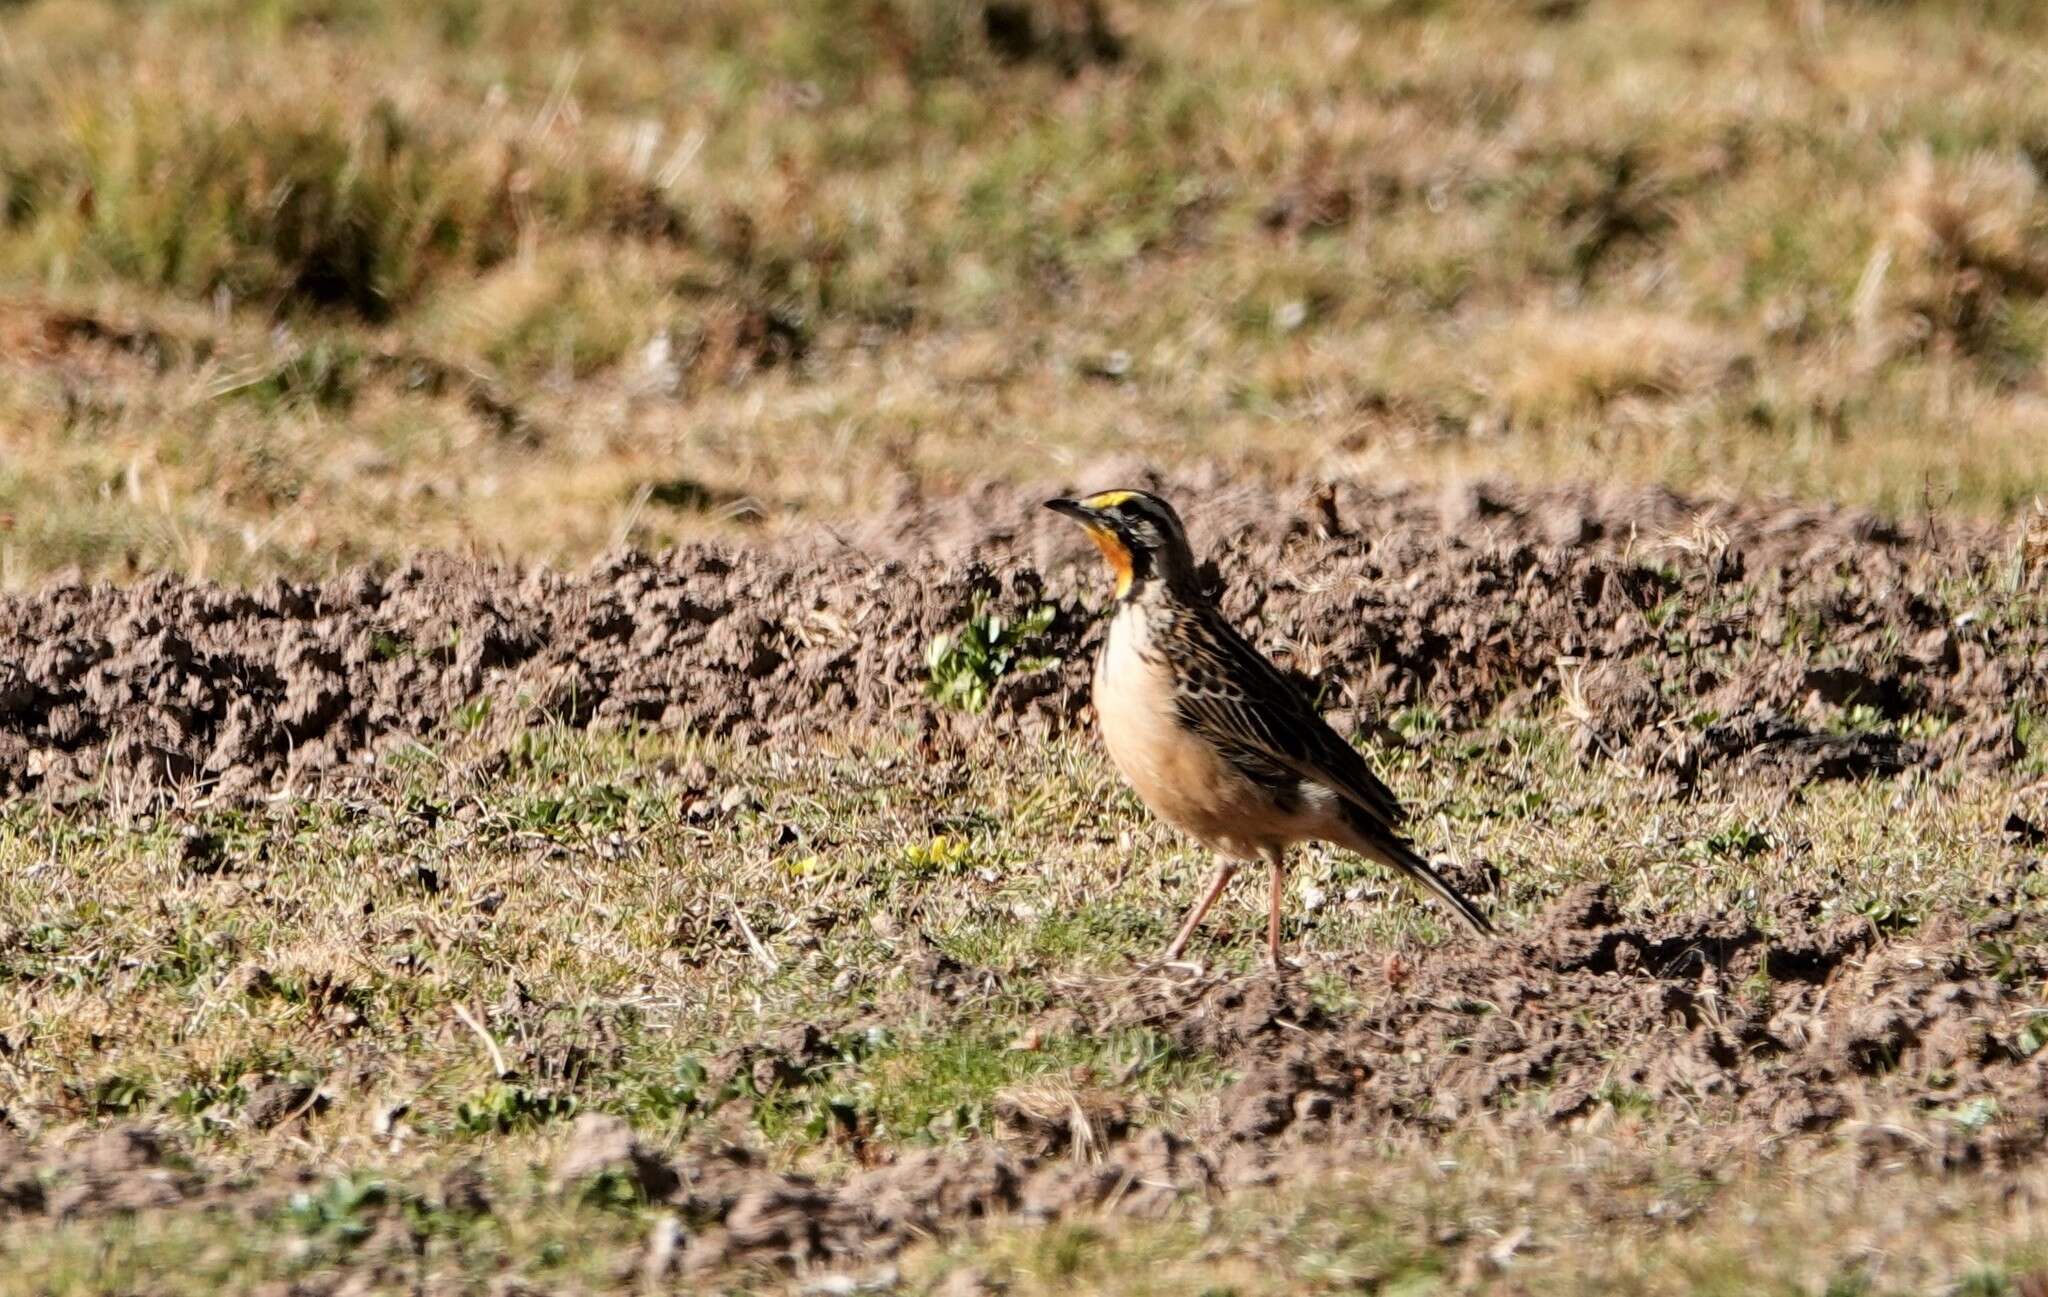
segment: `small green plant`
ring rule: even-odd
[[[1899,931],[1911,928],[1919,922],[1918,915],[1901,899],[1878,895],[1870,895],[1856,899],[1847,906],[1848,910],[1864,918],[1881,931]]]
[[[1644,613],[1645,620],[1654,629],[1662,629],[1683,611],[1686,602],[1682,597],[1675,596],[1664,599]]]
[[[1837,727],[1841,732],[1853,734],[1880,733],[1889,729],[1888,719],[1880,708],[1872,704],[1859,702],[1849,705],[1842,710],[1837,720]]]
[[[394,661],[412,654],[416,651],[415,647],[409,640],[396,635],[380,631],[372,634],[371,651],[375,660],[383,662]]]
[[[637,1120],[648,1123],[670,1121],[695,1111],[705,1111],[715,1107],[722,1097],[717,1088],[709,1085],[707,1070],[697,1058],[686,1056],[667,1075],[654,1078],[642,1084],[629,1101],[628,1109]]]
[[[1619,1082],[1610,1082],[1600,1087],[1595,1096],[1597,1101],[1611,1108],[1618,1114],[1630,1116],[1648,1117],[1655,1113],[1657,1105],[1655,1096],[1640,1088]]]
[[[1418,742],[1442,733],[1445,727],[1443,716],[1438,710],[1428,705],[1418,704],[1400,709],[1388,717],[1388,725],[1405,739],[1411,742]]]
[[[151,1098],[151,1087],[146,1079],[117,1074],[102,1079],[93,1089],[92,1106],[95,1113],[107,1115],[123,1115],[138,1112],[149,1105]]]
[[[608,782],[569,787],[559,793],[548,793],[536,796],[516,810],[515,821],[519,829],[544,834],[573,834],[589,831],[604,831],[619,828],[625,823],[633,800],[627,789]]]
[[[1062,1278],[1071,1278],[1084,1271],[1092,1254],[1101,1248],[1104,1238],[1099,1231],[1083,1225],[1057,1227],[1047,1232],[1040,1246],[1046,1269],[1051,1273]]]
[[[1936,1114],[1967,1134],[1974,1134],[1984,1129],[1997,1118],[1999,1112],[1998,1103],[1986,1095],[1943,1110]]]
[[[457,708],[453,716],[453,723],[456,728],[464,732],[476,732],[488,721],[491,710],[491,703],[489,697],[480,695]]]
[[[2037,1013],[2031,1017],[2016,1035],[2013,1046],[2022,1057],[2031,1057],[2048,1044],[2048,1013]]]
[[[975,858],[972,842],[965,837],[941,834],[923,843],[910,844],[903,849],[901,859],[906,872],[918,877],[959,874],[965,871]]]
[[[215,389],[215,398],[251,401],[271,411],[300,405],[342,411],[352,408],[362,385],[365,363],[361,349],[349,342],[322,339],[277,361],[259,365],[248,372],[231,376]]]
[[[291,1225],[304,1235],[331,1239],[348,1247],[371,1234],[376,1221],[390,1201],[390,1191],[382,1180],[366,1174],[343,1174],[316,1188],[295,1193],[287,1203],[285,1214]]]
[[[2022,753],[2018,766],[2024,773],[2037,776],[2048,773],[2048,712],[2026,700],[2022,700],[2015,706],[2013,714],[2015,739]]]
[[[1009,673],[1042,670],[1054,664],[1057,658],[1025,652],[1032,641],[1046,634],[1057,613],[1051,605],[1038,605],[1014,621],[988,609],[983,598],[976,596],[966,624],[958,633],[941,634],[927,649],[928,681],[925,694],[946,707],[977,712],[986,709],[994,684]]]
[[[1980,1268],[1967,1275],[1951,1291],[1959,1297],[2003,1297],[2012,1292],[2012,1287],[2003,1273],[1993,1268]]]
[[[1761,854],[1771,849],[1772,841],[1768,834],[1751,826],[1738,825],[1724,828],[1687,844],[1681,854],[1697,858],[1745,860]]]
[[[463,1130],[472,1135],[500,1134],[533,1127],[548,1121],[573,1115],[578,1106],[573,1096],[529,1089],[523,1086],[499,1083],[458,1104],[456,1112],[457,1122]]]

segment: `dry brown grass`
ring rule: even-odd
[[[1725,340],[1693,322],[1658,314],[1596,311],[1567,314],[1537,313],[1520,317],[1483,345],[1484,367],[1480,381],[1502,415],[1513,426],[1540,429],[1595,417],[1627,424],[1633,411],[1638,417],[1681,416],[1688,400],[1707,396],[1730,375],[1740,358]]]
[[[9,335],[43,339],[47,319],[82,312],[104,328],[4,354],[0,572],[17,585],[71,564],[115,576],[170,566],[238,578],[318,570],[423,544],[571,561],[603,547],[873,508],[903,489],[945,490],[980,477],[1064,476],[1104,457],[1298,471],[1338,459],[1410,479],[1488,471],[1660,479],[1701,489],[1794,490],[1911,512],[1929,498],[1994,515],[2024,507],[2040,489],[2044,307],[2036,16],[1997,6],[1735,4],[1705,23],[1694,6],[1396,5],[1107,6],[1113,52],[1079,6],[1038,5],[1029,42],[948,4],[700,6],[686,22],[665,6],[214,0],[177,7],[44,0],[3,11],[0,272],[11,289]]]
[[[1893,191],[1892,229],[1866,272],[1866,283],[1876,290],[1890,267],[1898,277],[1892,305],[1905,318],[1893,321],[1907,343],[1934,343],[1974,354],[1998,350],[2018,322],[2011,317],[2048,292],[2048,209],[2034,165],[2024,156],[1977,155],[1956,163],[1940,164],[1923,144],[1909,153]]]

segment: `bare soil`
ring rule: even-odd
[[[1092,551],[1032,493],[993,487],[939,503],[906,498],[892,515],[844,530],[814,530],[772,546],[616,554],[575,575],[427,556],[390,571],[356,570],[322,583],[243,590],[161,576],[127,587],[62,584],[0,600],[0,793],[73,797],[89,789],[234,797],[336,775],[406,741],[543,724],[672,726],[751,743],[775,736],[916,728],[943,742],[1068,728],[1086,719],[1088,665],[1105,592]],[[2016,598],[2039,590],[2014,537],[1985,529],[1891,525],[1857,513],[1802,507],[1689,501],[1666,493],[1466,487],[1440,496],[1381,491],[1357,484],[1270,488],[1164,481],[1214,558],[1228,610],[1324,696],[1339,724],[1370,732],[1400,707],[1425,706],[1453,729],[1563,699],[1581,750],[1687,784],[1711,769],[1759,771],[1792,781],[1886,773],[1928,762],[2008,763],[2022,754],[2017,719],[2048,677],[2048,624],[2001,614],[1998,581]],[[986,715],[944,713],[924,698],[927,645],[961,625],[977,602],[1010,615],[1047,602],[1058,614],[1039,645],[1057,666],[1000,680]]]

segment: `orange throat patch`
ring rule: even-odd
[[[1134,566],[1131,553],[1113,530],[1089,526],[1086,531],[1103,555],[1116,578],[1116,595],[1120,598],[1128,593],[1134,578]]]

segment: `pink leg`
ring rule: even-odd
[[[1281,928],[1281,914],[1285,888],[1285,875],[1283,858],[1279,852],[1270,852],[1268,856],[1270,880],[1268,951],[1272,966],[1277,969],[1282,967],[1280,944]]]
[[[1235,863],[1225,862],[1219,867],[1201,897],[1189,913],[1183,925],[1164,953],[1164,961],[1178,960],[1196,929],[1230,882],[1238,867]]]

